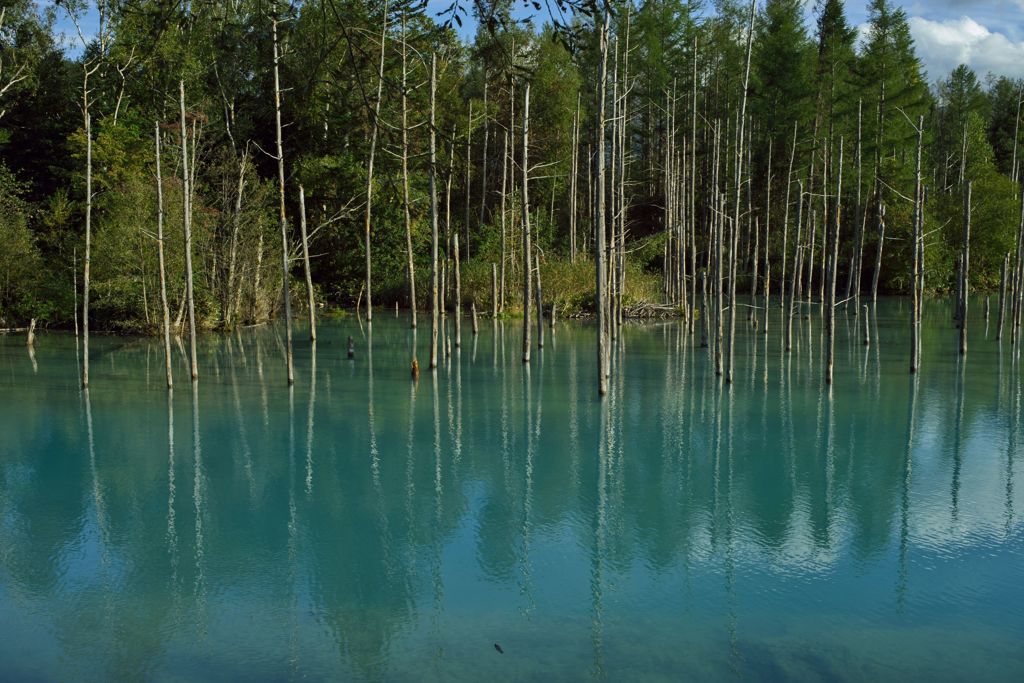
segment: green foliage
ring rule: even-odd
[[[22,199],[23,189],[4,166],[0,164],[0,246],[0,303],[0,327],[26,323],[31,316],[45,319],[47,312],[39,297],[40,283],[43,276],[39,255],[27,225],[28,207]]]

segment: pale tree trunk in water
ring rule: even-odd
[[[291,308],[289,280],[289,261],[290,253],[285,208],[285,180],[281,112],[281,97],[279,67],[280,59],[276,15],[272,20],[275,113],[276,141],[279,199],[279,221],[282,243],[282,274],[286,337],[286,360],[288,385],[294,384],[294,365],[293,358]]]
[[[527,80],[524,94],[522,144],[522,165],[521,169],[522,183],[522,225],[523,304],[522,360],[525,364],[530,362],[531,344],[530,318],[532,293],[531,262],[531,242],[528,185],[529,168],[528,161],[529,116],[530,100],[530,84]]]
[[[90,282],[91,238],[92,190],[92,146],[91,117],[88,111],[88,94],[85,98],[86,170],[86,204],[85,227],[85,249],[83,265],[83,308],[82,312],[83,364],[82,385],[86,390],[89,385],[89,316]]]
[[[159,270],[160,295],[162,314],[162,327],[164,342],[166,376],[168,389],[173,387],[173,381],[172,362],[170,336],[170,316],[167,296],[163,230],[164,218],[161,164],[161,151],[159,123],[155,123],[155,130],[157,202],[158,217],[157,226],[158,266]]]
[[[504,133],[504,148],[502,158],[502,173],[500,203],[500,224],[501,242],[500,283],[498,299],[499,303],[498,307],[500,311],[504,312],[504,306],[506,271],[507,247],[506,211],[507,191],[507,180],[509,160],[509,133],[506,129]]]
[[[404,218],[406,241],[406,263],[411,321],[411,327],[415,329],[417,325],[417,310],[414,260],[413,255],[410,194],[408,166],[408,105],[407,82],[407,45],[405,37],[406,22],[403,14],[402,27],[402,69],[401,86],[402,134],[402,169]]]
[[[374,165],[376,148],[379,132],[379,119],[381,107],[386,47],[388,9],[388,2],[385,0],[383,8],[380,51],[378,71],[378,84],[373,113],[373,119],[367,173],[364,232],[366,315],[368,322],[372,322],[372,277],[371,254],[371,225],[373,190]]]
[[[970,238],[972,182],[968,181],[964,187],[963,214],[963,236],[962,259],[961,296],[959,322],[960,327],[959,344],[959,352],[962,356],[967,354],[967,319],[969,295]]]
[[[430,90],[429,149],[429,176],[431,220],[431,342],[429,367],[433,370],[438,366],[437,355],[439,318],[438,263],[438,206],[436,182],[436,140],[435,119],[436,97],[436,53],[431,60]]]
[[[602,397],[607,393],[608,377],[608,349],[606,303],[606,274],[605,251],[606,236],[605,205],[605,147],[604,140],[606,124],[606,116],[605,112],[607,81],[608,33],[609,14],[606,10],[600,29],[600,51],[598,80],[597,131],[596,187],[594,192],[596,204],[593,217],[595,233],[594,243],[595,263],[595,305],[598,321],[597,346],[598,376],[598,392]]]
[[[301,184],[299,187],[300,207],[300,231],[302,243],[302,250],[308,302],[310,331],[310,341],[316,341],[316,308],[315,297],[311,274],[307,232],[305,200],[304,188]]]
[[[198,371],[193,276],[191,223],[192,215],[189,160],[187,145],[188,133],[185,106],[185,95],[184,80],[179,82],[179,99],[181,138],[183,186],[183,215],[185,250],[186,282],[186,298],[188,314],[190,345],[190,359],[191,379],[195,382],[198,378]]]
[[[753,41],[756,0],[751,1],[749,16],[745,68],[740,110],[738,119],[739,130],[735,164],[735,197],[732,241],[730,289],[729,337],[728,360],[725,377],[726,383],[731,383],[733,378],[736,314],[736,253],[738,249],[739,228],[741,215],[741,194],[742,150],[746,117],[747,92],[749,85],[752,45]]]
[[[839,252],[838,247],[840,227],[841,211],[843,140],[841,136],[839,142],[836,190],[834,213],[834,227],[830,229],[826,223],[825,227],[826,234],[831,233],[830,238],[826,239],[828,281],[826,311],[827,351],[825,382],[831,386],[833,379],[835,332],[836,285]]]
[[[923,265],[920,261],[920,253],[923,204],[922,187],[922,156],[924,127],[923,116],[918,121],[918,136],[916,156],[913,225],[913,251],[911,276],[912,292],[912,308],[911,361],[909,371],[912,375],[918,371],[920,360],[919,356],[920,310],[922,303],[918,286],[921,269]]]

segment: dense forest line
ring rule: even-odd
[[[971,188],[970,288],[996,291],[1007,268],[1018,279],[1020,212],[1018,136],[1023,82],[961,68],[930,82],[915,54],[906,14],[889,0],[869,0],[869,30],[859,39],[840,0],[819,0],[809,27],[801,0],[682,2],[558,3],[539,30],[508,0],[455,5],[439,17],[408,0],[351,0],[192,2],[172,0],[60,0],[53,5],[11,0],[0,15],[0,327],[24,326],[33,317],[45,325],[157,333],[166,309],[172,327],[226,328],[269,320],[289,301],[296,307],[430,305],[477,307],[481,313],[529,313],[534,278],[521,275],[539,268],[544,306],[567,313],[595,311],[595,291],[607,292],[614,321],[632,313],[672,310],[693,321],[707,304],[736,294],[825,300],[831,273],[837,302],[866,294],[910,292],[912,281],[934,293],[957,288],[967,185]],[[468,44],[454,30],[473,11],[480,26]],[[80,28],[69,38],[58,33],[58,20]]]

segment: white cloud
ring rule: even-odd
[[[968,16],[940,21],[933,21],[915,15],[908,20],[919,56],[928,72],[929,79],[934,81],[943,78],[959,64],[967,64],[982,78],[989,72],[1012,77],[1024,77],[1024,42],[1014,42],[1002,33],[987,28]]]

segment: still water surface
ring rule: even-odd
[[[31,359],[21,338],[0,338],[0,680],[709,680],[1024,680],[1024,482],[1021,478],[1021,368],[982,319],[972,322],[969,357],[961,363],[947,305],[931,304],[926,312],[923,369],[916,382],[907,375],[906,303],[880,303],[872,346],[862,345],[862,320],[840,315],[834,390],[823,388],[819,319],[800,320],[792,355],[781,353],[777,315],[765,335],[743,326],[734,387],[722,387],[704,350],[671,322],[626,327],[606,400],[596,400],[594,331],[588,324],[560,324],[529,367],[521,364],[519,324],[483,321],[476,339],[464,322],[464,341],[434,374],[426,371],[428,328],[415,339],[423,372],[418,384],[409,380],[412,334],[405,321],[380,314],[371,331],[354,320],[323,323],[315,352],[297,329],[296,386],[286,388],[279,329],[265,328],[201,339],[199,389],[189,386],[183,347],[175,348],[178,386],[168,398],[159,341],[99,337],[92,340],[92,390],[79,391],[74,339],[43,334]],[[345,358],[347,336],[356,339],[356,359]]]

